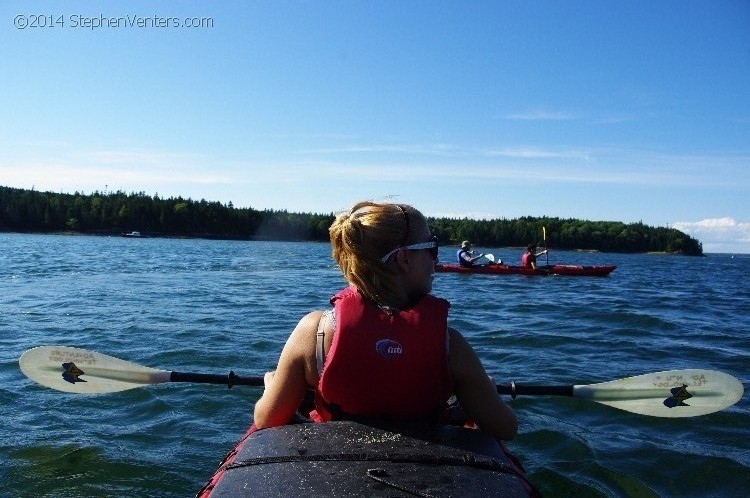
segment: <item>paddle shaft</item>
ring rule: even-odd
[[[264,386],[263,377],[245,377],[237,376],[232,370],[228,375],[212,374],[188,373],[172,371],[170,374],[170,382],[185,382],[211,384],[226,384],[230,389],[235,385]]]
[[[574,397],[574,385],[545,386],[543,385],[520,385],[513,383],[509,385],[497,385],[496,388],[498,394],[510,395],[513,398],[519,395],[539,395],[562,396]]]
[[[214,374],[190,373],[172,371],[170,375],[170,382],[183,382],[213,384],[222,384],[226,385],[230,388],[236,385],[260,386],[264,385],[262,377],[245,377],[237,376],[232,370],[228,375]],[[497,394],[509,395],[514,398],[519,395],[535,395],[566,396],[570,397],[574,396],[574,385],[553,385],[549,386],[541,385],[521,385],[513,383],[509,385],[496,385]]]
[[[246,377],[238,376],[232,370],[228,375],[181,372],[172,371],[170,375],[170,382],[183,382],[226,385],[230,388],[236,385],[260,386],[264,385],[262,377]],[[509,395],[514,398],[519,395],[537,395],[566,396],[570,397],[574,396],[573,391],[573,385],[553,385],[549,386],[541,385],[521,385],[513,383],[509,385],[496,385],[497,394]]]

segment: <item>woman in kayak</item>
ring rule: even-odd
[[[518,431],[515,412],[502,401],[473,349],[459,332],[447,326],[448,301],[430,295],[438,249],[437,239],[431,235],[425,217],[409,205],[359,202],[348,212],[340,214],[329,229],[333,255],[350,285],[331,299],[333,311],[313,311],[300,320],[283,349],[275,372],[267,372],[264,378],[265,392],[255,405],[254,424],[259,428],[283,425],[291,421],[308,388],[315,389],[315,409],[310,416],[317,421],[344,419],[369,419],[438,421],[451,394],[455,394],[468,417],[481,428],[504,440],[513,439]]]
[[[536,269],[536,260],[538,256],[548,253],[546,249],[540,252],[535,254],[535,251],[537,247],[535,243],[531,243],[527,245],[527,252],[523,254],[521,258],[522,266],[531,268]]]

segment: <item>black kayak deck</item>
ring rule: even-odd
[[[514,466],[493,437],[483,431],[448,425],[368,425],[347,421],[323,423],[302,423],[255,431],[244,438],[220,470],[210,495],[214,497],[269,496],[416,496],[464,497],[469,496],[530,496],[520,467]]]

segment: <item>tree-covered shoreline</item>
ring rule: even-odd
[[[68,232],[102,235],[116,235],[137,231],[149,236],[216,238],[220,239],[306,241],[328,242],[328,229],[336,214],[291,213],[285,210],[260,210],[234,207],[232,203],[224,204],[218,202],[177,197],[164,198],[143,193],[103,192],[65,194],[7,187],[0,187],[0,230],[22,232]],[[513,219],[474,220],[466,218],[430,218],[428,224],[441,243],[455,245],[467,239],[478,245],[488,247],[519,247],[531,242],[542,243],[542,227],[546,228],[547,246],[555,249],[632,253],[660,252],[703,256],[702,243],[675,228],[649,226],[642,223],[627,223],[611,221],[593,221],[547,217],[524,217]]]

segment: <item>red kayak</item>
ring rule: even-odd
[[[528,267],[497,264],[493,264],[480,266],[466,267],[451,263],[441,264],[440,263],[435,266],[435,271],[439,273],[455,273],[478,274],[504,275],[517,274],[531,276],[546,276],[553,275],[576,276],[606,276],[616,269],[616,265],[602,265],[592,266],[570,265],[557,264],[545,266],[538,266],[534,269]]]

